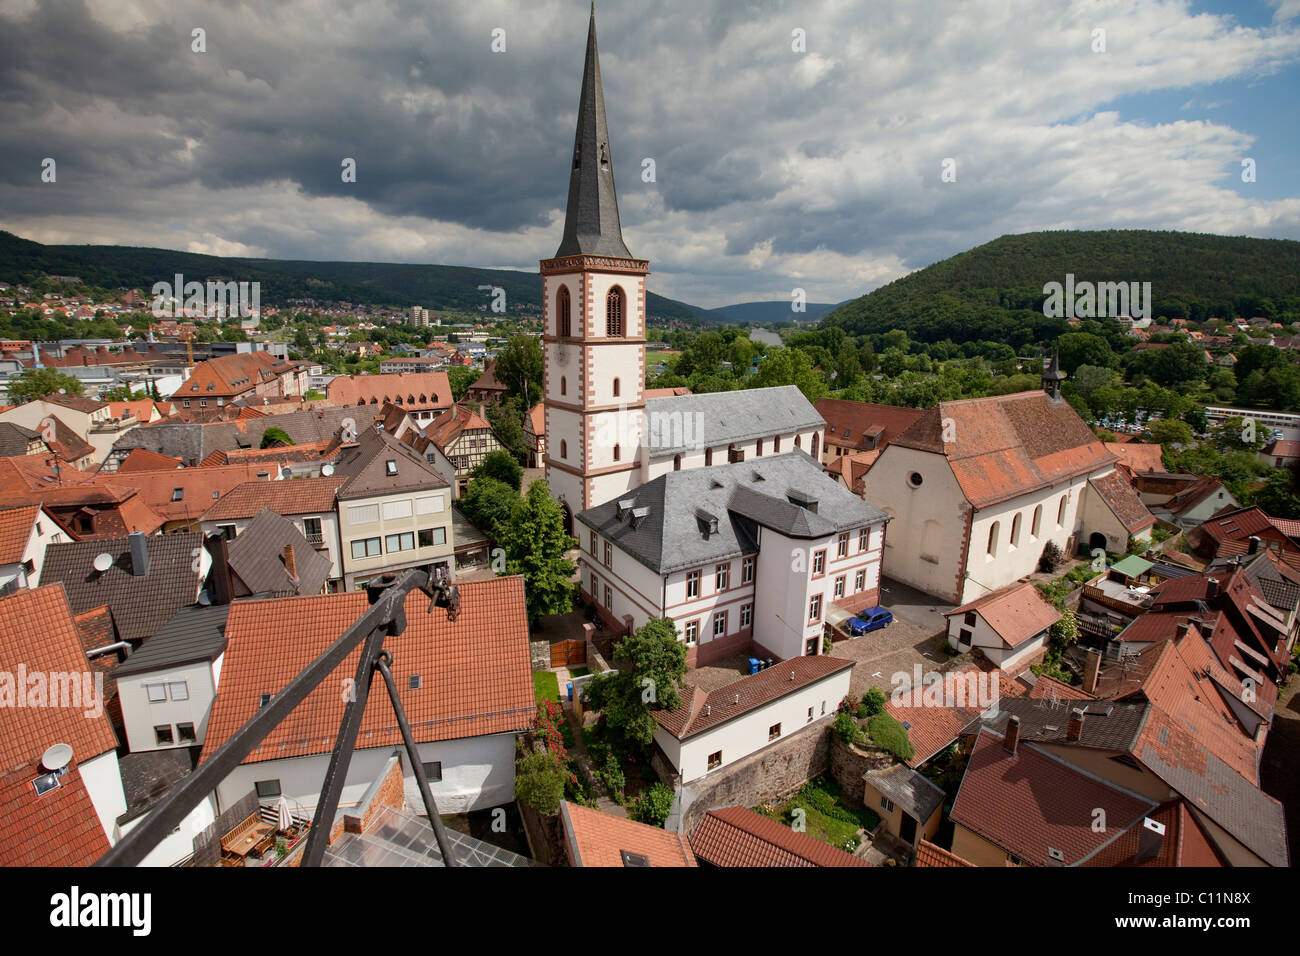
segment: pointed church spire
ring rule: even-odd
[[[563,238],[555,256],[559,257],[583,254],[632,258],[624,243],[621,233],[600,74],[593,1],[591,13]]]

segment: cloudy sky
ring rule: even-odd
[[[1002,234],[1061,228],[1157,228],[1300,239],[1300,0],[662,0],[600,0],[597,17],[603,79],[625,238],[633,254],[651,260],[653,290],[703,306],[788,296],[797,285],[814,301],[839,301]],[[461,264],[534,270],[559,243],[588,16],[586,0],[0,0],[0,228],[43,242],[147,245],[226,255]],[[57,182],[40,181],[44,158],[56,159]],[[343,159],[356,159],[356,183],[341,181]],[[1244,158],[1254,159],[1256,182],[1241,181]],[[942,181],[943,160],[955,159],[956,182]],[[644,159],[654,159],[656,182],[642,181]],[[195,28],[205,31],[206,52],[193,52]],[[491,50],[496,29],[504,30],[505,52]]]

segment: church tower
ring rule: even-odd
[[[634,259],[622,239],[600,75],[593,3],[579,105],[563,237],[554,257],[540,261],[543,289],[544,402],[546,446],[546,478],[552,492],[570,515],[613,499],[640,484],[640,448],[643,431],[645,356],[645,287],[649,261]]]

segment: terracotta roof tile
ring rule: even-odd
[[[452,389],[446,371],[429,372],[387,373],[376,375],[338,376],[331,380],[326,389],[331,403],[338,405],[382,405],[400,398],[404,408],[429,408],[449,406],[453,403]]]
[[[81,867],[90,865],[111,848],[75,761],[60,779],[58,787],[42,795],[36,794],[31,781],[40,774],[39,754],[30,766],[0,778],[0,866],[46,867],[59,866]]]
[[[678,834],[569,802],[564,800],[561,804],[561,815],[569,853],[576,856],[575,865],[586,867],[621,867],[626,865],[622,856],[623,850],[647,858],[651,867],[694,867],[697,863],[686,838]]]
[[[1155,516],[1150,513],[1130,483],[1116,470],[1105,475],[1089,479],[1089,484],[1131,535],[1155,524]]]
[[[797,832],[777,821],[740,806],[710,810],[692,832],[690,842],[696,857],[715,866],[730,867],[814,867],[871,866],[868,862],[806,834]]]
[[[971,867],[975,865],[945,850],[926,840],[922,839],[917,846],[917,852],[916,867]]]
[[[1062,614],[1045,601],[1033,583],[1026,581],[1007,586],[945,613],[946,618],[972,611],[977,612],[1002,639],[1007,647],[1014,648],[1059,620]]]
[[[827,444],[853,448],[861,451],[882,450],[926,413],[923,409],[858,402],[843,399],[821,398],[813,406],[826,421],[825,440]]]
[[[1045,392],[1037,391],[938,403],[891,443],[945,455],[967,500],[980,508],[1104,468],[1116,460],[1066,401],[1054,402]],[[955,440],[945,443],[945,433]]]
[[[951,819],[1017,858],[1036,866],[1077,865],[1112,839],[1116,829],[1137,822],[1156,805],[1153,801],[1112,785],[1022,740],[1013,756],[1006,751],[1001,735],[981,728],[951,811]],[[1097,808],[1104,809],[1107,831],[1098,833],[1091,825]],[[1062,859],[1053,859],[1048,849],[1060,851]]]
[[[449,622],[441,609],[427,614],[429,599],[417,590],[406,600],[407,631],[384,641],[393,656],[393,673],[417,743],[526,730],[534,724],[536,709],[528,650],[528,629],[522,576],[513,576],[460,584],[461,610],[456,622]],[[259,709],[261,694],[279,692],[298,672],[336,640],[368,607],[365,593],[235,602],[225,629],[229,643],[222,669],[221,689],[213,708],[203,753],[205,760]],[[337,689],[354,676],[359,647],[246,758],[246,763],[324,753],[331,751],[345,705]],[[357,748],[401,746],[402,739],[385,692],[376,686],[367,705],[357,742]],[[409,677],[420,674],[423,687],[410,690]]]
[[[181,459],[162,455],[144,448],[134,448],[118,466],[117,474],[139,471],[149,471],[165,469],[178,469],[183,464]]]
[[[0,671],[17,676],[20,666],[29,674],[38,672],[84,674],[88,669],[81,639],[63,588],[55,583],[0,598],[0,632],[5,638],[0,644]],[[106,715],[86,716],[86,710],[94,710],[90,702],[68,700],[71,705],[14,707],[12,701],[4,705],[4,731],[0,736],[0,775],[34,770],[46,749],[57,742],[71,745],[76,760],[82,763],[118,747],[116,738]]]
[[[0,565],[15,564],[21,562],[32,534],[35,522],[40,512],[39,506],[31,505],[7,509],[0,512]]]
[[[651,713],[662,727],[679,739],[686,739],[853,666],[854,661],[823,655],[797,657],[777,664],[756,674],[749,675],[707,694],[698,688],[691,688],[683,694],[683,705],[673,710],[656,710]]]
[[[336,491],[346,478],[340,474],[328,477],[246,481],[237,486],[208,509],[201,518],[205,521],[252,518],[265,508],[285,516],[333,511]]]

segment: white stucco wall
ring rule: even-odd
[[[191,664],[120,678],[117,683],[129,748],[132,753],[199,745],[203,744],[217,684],[212,665],[204,661]],[[166,689],[167,700],[150,703],[146,685],[165,684],[184,681],[188,689],[188,700],[172,701],[170,689]],[[153,727],[165,724],[172,727],[174,744],[170,746],[157,744]],[[193,723],[197,740],[193,742],[180,742],[175,724]]]
[[[687,783],[706,775],[709,755],[721,751],[722,757],[721,769],[826,717],[832,716],[841,699],[849,692],[851,668],[847,668],[735,719],[717,725],[707,731],[680,742],[661,728],[656,732],[656,740],[682,777],[682,782]],[[769,727],[781,723],[780,738],[769,739]],[[808,709],[812,708],[812,719],[808,718]]]
[[[442,761],[443,781],[430,784],[440,813],[456,813],[502,805],[514,799],[515,763],[515,734],[510,733],[418,744],[422,762]],[[279,779],[282,792],[298,812],[315,810],[329,760],[328,753],[312,756],[260,762],[238,766],[217,788],[221,807],[226,808],[252,789],[257,781]],[[339,806],[355,805],[382,771],[394,747],[358,748],[352,756]],[[403,754],[403,768],[408,806],[422,808],[418,787]],[[331,742],[337,728],[330,728]]]
[[[127,805],[116,751],[110,751],[78,764],[77,767],[105,834],[111,845],[117,841],[116,819],[126,812]]]

